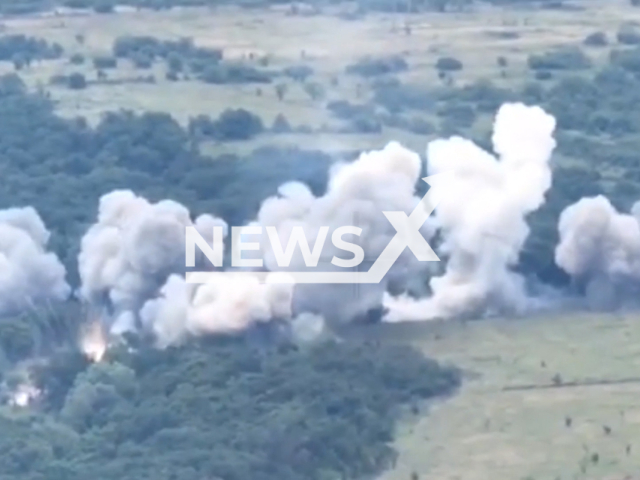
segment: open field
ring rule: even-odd
[[[373,337],[412,342],[430,356],[455,363],[469,372],[469,378],[458,395],[431,408],[429,413],[400,429],[396,446],[400,453],[396,467],[382,476],[380,480],[408,480],[415,471],[423,480],[620,479],[640,471],[640,320],[637,315],[624,316],[576,314],[519,320],[486,320],[467,323],[392,325],[370,330]],[[505,387],[529,385],[553,385],[557,373],[563,383],[606,380],[613,384],[505,391]],[[569,428],[564,422],[567,416],[573,421]],[[590,458],[594,454],[598,455],[597,464]],[[610,435],[605,432],[605,425],[611,429]]]
[[[463,61],[464,69],[455,75],[455,83],[461,84],[482,78],[506,85],[521,84],[532,75],[526,68],[527,55],[534,52],[539,53],[559,45],[580,44],[586,35],[598,30],[606,32],[612,39],[622,22],[640,21],[640,9],[632,8],[626,0],[599,1],[583,0],[575,2],[583,10],[517,10],[480,7],[474,11],[443,14],[397,15],[372,14],[356,20],[342,19],[335,10],[309,16],[291,16],[286,10],[188,9],[161,12],[127,11],[109,15],[83,14],[6,19],[2,24],[4,34],[23,33],[58,42],[65,47],[65,59],[42,62],[24,70],[20,75],[30,84],[44,86],[58,102],[60,113],[69,116],[83,115],[95,123],[102,112],[119,108],[168,111],[183,123],[196,114],[216,115],[228,107],[246,108],[260,115],[268,126],[279,113],[284,114],[293,126],[305,125],[315,128],[335,126],[336,121],[324,107],[327,100],[344,99],[352,102],[365,101],[371,93],[367,80],[343,74],[347,65],[366,55],[402,54],[411,68],[399,76],[402,80],[423,85],[440,84],[434,65],[438,57],[451,55]],[[68,57],[75,52],[90,56],[109,53],[114,39],[122,35],[149,35],[165,39],[191,37],[197,45],[222,48],[226,58],[269,58],[269,68],[276,70],[303,63],[314,68],[313,80],[327,89],[326,100],[311,100],[300,84],[290,82],[286,97],[279,102],[273,85],[212,85],[193,80],[171,82],[164,79],[165,66],[157,63],[151,71],[137,70],[123,61],[117,71],[108,71],[109,79],[121,79],[154,73],[156,84],[94,84],[85,90],[71,91],[65,87],[47,85],[51,75],[81,71],[91,80],[97,75],[92,65],[76,66],[69,64]],[[328,145],[337,144],[351,150],[383,143],[390,134],[370,135],[364,143],[361,138],[342,135],[327,139]],[[589,55],[596,60],[606,57],[610,48],[588,49]],[[308,141],[308,136],[290,136],[287,142],[296,145]],[[503,76],[496,62],[500,55],[509,60]],[[407,20],[411,28],[411,36],[402,29]],[[12,70],[12,65],[5,61],[0,70]],[[86,39],[81,43],[75,38],[79,35]],[[518,38],[504,38],[515,33]]]

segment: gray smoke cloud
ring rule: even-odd
[[[496,115],[492,140],[496,156],[484,150],[469,140],[459,137],[437,140],[430,143],[427,149],[427,167],[430,175],[448,172],[443,180],[445,193],[436,209],[436,218],[443,240],[438,252],[447,265],[443,275],[431,278],[430,283],[432,293],[429,297],[417,300],[405,296],[395,297],[387,296],[385,303],[389,310],[385,321],[401,321],[481,315],[496,312],[522,312],[532,305],[525,291],[523,279],[512,270],[529,232],[525,217],[544,203],[544,195],[551,185],[551,171],[549,162],[556,143],[554,139],[555,119],[538,107],[531,107],[520,104],[504,104]]]
[[[382,212],[387,211],[401,211],[409,214],[418,206],[423,207],[416,193],[416,185],[420,178],[422,163],[419,155],[392,141],[382,150],[363,153],[353,162],[336,165],[331,171],[327,191],[323,196],[315,197],[306,185],[299,183],[290,183],[282,185],[277,196],[269,198],[263,202],[254,224],[265,227],[275,227],[280,245],[286,248],[295,229],[301,229],[309,243],[310,251],[314,249],[321,227],[330,227],[318,264],[313,271],[348,271],[353,269],[332,265],[331,260],[334,256],[347,260],[353,255],[335,247],[331,241],[332,233],[342,226],[354,226],[362,229],[361,234],[343,237],[364,249],[364,261],[357,267],[362,271],[367,271],[397,232]],[[381,307],[388,282],[397,277],[405,277],[428,266],[417,262],[410,251],[406,250],[395,263],[391,271],[379,285],[349,285],[299,284],[294,289],[293,308],[294,314],[311,313],[322,316],[330,323],[351,321]],[[266,234],[261,239],[261,253],[266,268],[271,271],[305,271],[307,265],[299,247],[293,253],[289,267],[278,266],[273,246]],[[426,222],[421,231],[425,238],[431,238],[435,230],[431,222]]]
[[[326,325],[348,322],[387,308],[386,321],[421,320],[510,311],[522,312],[536,303],[526,293],[523,279],[512,270],[529,232],[525,216],[540,207],[551,184],[550,158],[556,143],[554,139],[555,119],[538,107],[506,103],[496,115],[493,137],[495,156],[466,139],[456,137],[430,142],[427,152],[429,176],[449,172],[441,178],[444,193],[436,211],[421,228],[422,235],[430,241],[439,230],[442,241],[437,250],[443,263],[419,262],[408,248],[404,251],[380,285],[293,284],[286,275],[287,271],[309,271],[309,258],[318,257],[313,271],[367,271],[397,233],[383,211],[402,211],[408,215],[417,208],[426,208],[415,193],[423,168],[420,156],[393,141],[381,150],[363,153],[354,161],[333,166],[325,195],[316,197],[306,185],[294,181],[281,186],[276,195],[265,200],[251,226],[264,227],[257,254],[270,276],[265,283],[236,269],[201,285],[187,284],[184,278],[185,227],[194,226],[211,246],[213,226],[226,226],[222,220],[205,214],[192,221],[187,208],[170,200],[153,203],[128,191],[115,191],[101,198],[98,220],[83,238],[79,262],[82,298],[92,306],[106,308],[114,332],[137,325],[156,336],[159,346],[173,345],[193,336],[222,332],[237,332],[258,323],[285,319],[294,337],[307,342],[322,335]],[[365,261],[357,267],[337,266],[331,262],[336,257],[348,262],[354,254],[333,245],[332,233],[344,226],[356,226],[362,233],[344,235],[344,240],[362,247]],[[430,277],[428,297],[417,299],[387,294],[388,288],[413,285],[418,289]],[[300,232],[309,247],[306,253],[297,244],[287,265],[282,264],[283,253]],[[279,241],[282,251],[275,251],[273,240]],[[328,227],[326,238],[321,232]]]
[[[118,190],[105,195],[100,199],[97,223],[90,227],[81,242],[81,249],[78,260],[81,283],[79,296],[94,309],[101,311],[101,316],[115,332],[135,328],[138,313],[146,301],[156,297],[171,274],[185,271],[185,228],[192,225],[212,244],[214,226],[227,226],[223,221],[210,215],[203,215],[192,221],[188,209],[176,202],[169,200],[152,203],[128,190]]]
[[[0,315],[12,315],[48,302],[62,301],[68,298],[71,290],[65,279],[66,270],[55,254],[45,251],[50,235],[38,213],[31,207],[0,210]]]
[[[560,240],[555,252],[556,264],[580,283],[586,287],[586,297],[591,308],[608,309],[629,305],[638,305],[637,297],[640,292],[640,202],[635,204],[629,214],[618,212],[605,196],[584,198],[567,207],[561,214],[558,225]]]

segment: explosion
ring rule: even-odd
[[[95,363],[100,362],[103,358],[108,346],[106,333],[102,322],[96,320],[91,322],[82,329],[80,339],[80,347],[85,356],[91,361]]]

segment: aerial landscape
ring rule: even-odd
[[[640,0],[310,0],[0,0],[0,345],[0,480],[427,480],[633,480],[640,471]],[[239,265],[235,248],[258,230],[268,232],[244,254],[255,263]],[[361,280],[363,264],[372,273],[401,241],[404,246],[375,281]],[[306,281],[317,273],[353,274],[357,281]],[[201,236],[200,250],[189,243],[189,231]],[[195,271],[206,274],[207,283],[189,281]],[[426,261],[431,246],[440,261]]]

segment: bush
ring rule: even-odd
[[[260,117],[244,109],[226,109],[214,123],[214,130],[216,138],[220,140],[246,140],[264,131],[264,126]]]
[[[239,64],[216,64],[210,65],[200,74],[200,79],[208,83],[219,84],[234,84],[257,83],[271,83],[271,75],[267,73],[258,70],[252,67]]]
[[[314,69],[306,65],[300,65],[298,66],[293,66],[285,68],[283,73],[287,76],[296,81],[300,82],[304,82],[309,76],[313,75]]]
[[[472,126],[476,119],[476,114],[474,109],[470,106],[466,104],[454,103],[448,103],[438,109],[437,114],[450,124],[462,128],[468,128]]]
[[[276,116],[272,125],[271,130],[274,133],[288,133],[292,131],[291,126],[285,116],[281,113]]]
[[[608,45],[608,38],[604,32],[595,32],[590,34],[584,39],[583,43],[587,46],[592,46],[599,47]]]
[[[610,54],[610,62],[611,64],[632,72],[640,72],[640,47],[628,50],[613,50]]]
[[[94,5],[94,10],[98,13],[105,14],[109,13],[113,13],[115,7],[113,2],[110,0],[98,0]]]
[[[74,65],[80,65],[84,63],[85,59],[84,55],[80,54],[81,53],[76,53],[70,57],[70,63]]]
[[[634,25],[630,24],[624,24],[619,29],[616,36],[618,43],[626,45],[635,45],[640,44],[640,32],[638,28]]]
[[[398,73],[404,71],[408,70],[408,64],[402,56],[398,55],[392,55],[392,56],[376,58],[367,57],[359,60],[355,63],[346,67],[346,73],[358,75],[366,77]]]
[[[111,69],[117,68],[117,60],[115,57],[107,56],[98,56],[93,59],[93,63],[95,68],[100,70]]]
[[[539,55],[534,54],[529,56],[528,61],[529,68],[533,70],[580,70],[590,68],[592,64],[591,60],[587,57],[581,49],[577,47],[565,47]]]
[[[463,63],[459,60],[453,57],[440,57],[437,61],[435,66],[437,70],[443,72],[447,72],[458,71],[463,69]]]
[[[401,85],[396,86],[376,89],[374,96],[374,101],[383,106],[390,112],[397,113],[407,109],[426,110],[434,107],[437,100],[432,92],[422,87],[413,85]]]
[[[147,69],[151,68],[153,63],[153,59],[150,55],[140,52],[134,55],[131,60],[136,68],[141,69]]]
[[[78,90],[86,88],[87,84],[86,79],[84,75],[76,72],[69,75],[68,80],[68,87],[71,89]]]
[[[345,120],[350,120],[360,116],[373,116],[373,109],[370,105],[354,104],[343,100],[338,101],[332,101],[327,104],[327,109],[331,111],[336,117]]]
[[[538,70],[537,72],[536,70],[534,77],[538,80],[544,81],[549,80],[553,78],[553,76],[552,72],[545,70]]]

